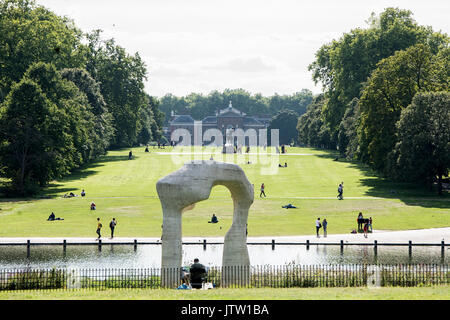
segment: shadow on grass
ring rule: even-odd
[[[133,155],[132,160],[128,160],[128,150],[126,155],[104,155],[95,161],[90,163],[87,163],[80,167],[74,170],[68,175],[49,184],[40,192],[36,196],[20,198],[14,197],[9,198],[0,196],[0,202],[23,201],[55,198],[63,194],[77,191],[81,188],[67,188],[63,187],[65,183],[83,179],[98,173],[98,171],[94,168],[102,167],[107,163],[125,161],[132,161],[140,157]],[[121,150],[113,150],[117,152]]]
[[[430,208],[450,209],[450,194],[447,192],[440,196],[437,194],[437,190],[436,186],[431,189],[425,186],[416,183],[396,182],[384,177],[369,167],[369,166],[356,161],[345,160],[344,158],[340,157],[336,160],[339,154],[337,151],[326,151],[326,154],[316,155],[320,158],[331,159],[334,161],[349,164],[349,168],[355,169],[359,171],[363,177],[359,180],[362,185],[368,188],[364,195],[366,196],[393,199],[397,199],[410,206],[418,206]]]

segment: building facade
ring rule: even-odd
[[[238,130],[236,129],[241,129],[245,132],[250,129],[254,129],[258,133],[260,129],[267,129],[269,125],[271,117],[267,115],[250,116],[243,112],[233,107],[231,101],[230,102],[229,106],[216,112],[216,115],[206,117],[200,121],[196,121],[189,115],[176,115],[172,114],[172,118],[169,124],[169,129],[167,133],[170,134],[169,141],[175,141],[175,143],[180,143],[181,139],[179,138],[180,132],[186,131],[191,137],[190,145],[194,143],[193,138],[195,128],[201,127],[201,130],[203,134],[209,129],[218,129],[222,134],[224,144],[227,129]],[[180,131],[178,131],[174,136],[174,132],[178,129],[185,129]],[[183,136],[183,140],[187,138]]]

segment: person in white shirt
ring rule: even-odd
[[[316,232],[317,238],[320,238],[319,231],[322,225],[321,226],[320,218],[317,218],[316,223]]]

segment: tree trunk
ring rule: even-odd
[[[442,181],[442,173],[439,173],[438,176],[438,195],[442,195],[443,194]]]

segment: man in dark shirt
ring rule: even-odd
[[[206,269],[204,265],[200,263],[199,264],[199,259],[195,258],[194,260],[194,264],[191,265],[189,270],[190,276],[190,281],[192,288],[199,289],[203,288],[202,287],[202,283],[206,275]]]

